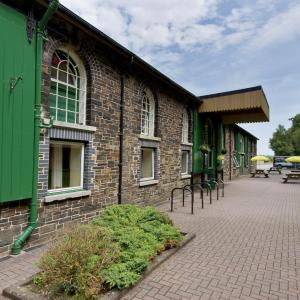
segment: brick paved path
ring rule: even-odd
[[[226,186],[225,197],[218,201],[213,201],[213,205],[206,204],[206,209],[197,208],[193,216],[189,215],[190,208],[183,210],[178,202],[176,212],[170,215],[184,230],[198,234],[195,240],[162,265],[143,281],[124,299],[249,299],[300,299],[300,184],[284,184],[280,183],[281,176],[275,175],[270,178],[246,178],[233,181]]]
[[[241,299],[300,299],[300,184],[280,184],[281,176],[275,175],[268,179],[262,178],[246,178],[233,181],[226,185],[225,198],[221,198],[210,206],[206,197],[205,209],[201,211],[198,197],[194,215],[190,216],[190,207],[183,208],[176,202],[176,211],[170,215],[178,226],[184,231],[197,233],[196,239],[162,265],[130,292],[124,299]],[[34,273],[37,269],[34,263],[44,248],[39,248],[8,260],[0,262],[0,291],[6,286]],[[168,205],[162,209],[169,209]]]
[[[41,253],[44,251],[45,247],[40,247],[27,252],[23,251],[25,252],[17,256],[11,256],[10,258],[0,262],[0,299],[7,299],[2,296],[2,290],[6,287],[16,283],[17,282],[24,280],[38,271],[36,264],[38,257],[40,257]]]

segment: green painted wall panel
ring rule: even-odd
[[[30,44],[28,43],[26,29],[26,17],[1,3],[0,4],[0,39],[1,43],[0,52],[0,83],[1,85],[0,98],[0,202],[28,199],[32,197],[32,180],[33,158],[34,124],[35,60],[35,40]],[[10,89],[10,83],[12,78],[18,78],[19,76],[23,77],[17,83],[12,91]]]

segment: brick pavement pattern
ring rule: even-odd
[[[30,250],[32,251],[25,252],[25,251],[21,254],[17,256],[12,256],[8,259],[0,261],[0,299],[7,299],[1,295],[4,288],[23,280],[24,280],[33,275],[39,270],[36,264],[38,259],[45,250],[45,246],[40,247]]]
[[[201,210],[198,195],[196,199],[195,215],[191,215],[188,200],[185,208],[181,208],[181,203],[177,200],[175,212],[170,214],[174,221],[183,231],[197,233],[196,238],[189,244],[164,263],[149,276],[138,284],[124,299],[227,299],[300,299],[300,184],[284,184],[280,183],[281,176],[275,175],[270,178],[244,178],[233,181],[227,184],[225,190],[225,197],[216,202],[216,194],[213,195],[213,204],[209,205],[208,197],[205,201],[205,209]],[[35,263],[45,248],[39,248],[0,262],[0,295],[3,288],[33,274],[38,270]],[[169,204],[161,209],[169,210]]]
[[[122,299],[158,299],[162,300],[175,299],[274,299],[282,300],[287,299],[300,299],[300,184],[281,184],[281,176],[272,174],[271,178],[244,178],[230,182],[225,189],[225,198],[221,198],[210,206],[206,197],[205,209],[201,211],[198,198],[194,216],[190,214],[190,207],[182,208],[180,202],[176,203],[176,211],[170,215],[177,225],[187,232],[193,232],[197,234],[195,239],[152,273],[127,295]]]

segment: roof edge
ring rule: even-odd
[[[61,13],[74,20],[84,27],[91,31],[99,37],[99,41],[101,39],[109,46],[130,59],[130,61],[137,64],[141,67],[145,69],[150,73],[171,87],[184,94],[196,104],[199,104],[203,101],[194,94],[183,87],[151,65],[138,56],[128,49],[123,46],[113,39],[91,24],[69,9],[60,3],[58,9]],[[39,3],[43,3],[43,1],[39,1]]]
[[[223,92],[211,94],[199,96],[197,97],[202,100],[208,98],[212,98],[224,96],[237,94],[250,92],[253,91],[261,90],[263,92],[262,86],[260,85],[258,86],[254,86],[252,87],[235,90],[234,90]]]
[[[258,138],[248,131],[243,128],[237,124],[234,124],[234,128],[235,127],[239,128],[237,129],[242,131],[253,138],[257,140],[259,140],[259,138]]]

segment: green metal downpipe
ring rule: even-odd
[[[41,99],[42,65],[43,48],[44,32],[46,26],[49,20],[54,13],[57,9],[59,4],[59,0],[52,0],[49,5],[45,13],[41,19],[37,24],[36,33],[36,58],[35,81],[35,97],[34,120],[34,150],[33,155],[34,157],[33,174],[32,197],[30,205],[30,209],[29,222],[27,227],[14,243],[12,247],[12,254],[15,255],[19,254],[24,244],[27,239],[31,234],[36,227],[37,222],[38,180],[39,147],[40,137],[40,103]]]

